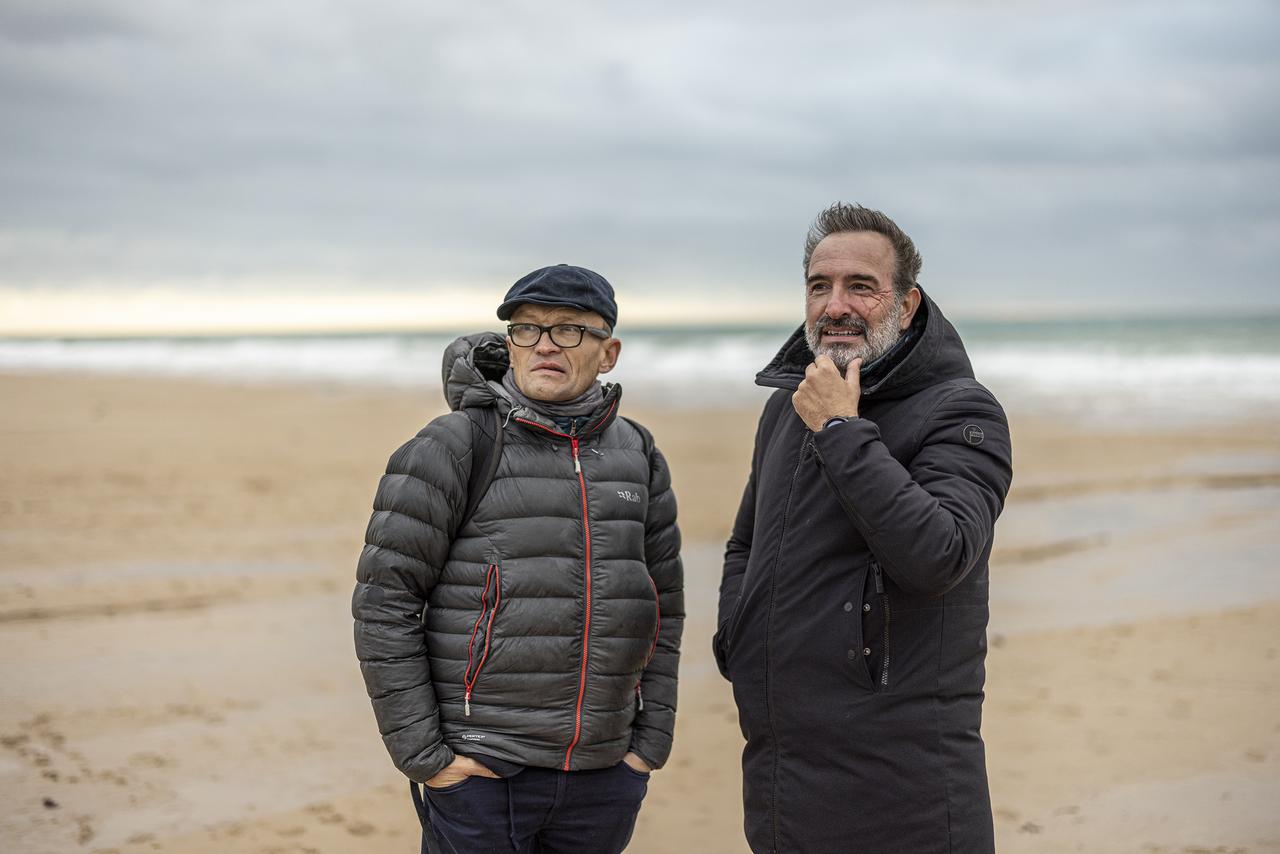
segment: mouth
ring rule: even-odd
[[[847,344],[865,340],[868,330],[866,323],[860,318],[855,316],[850,312],[837,317],[825,315],[819,318],[815,325],[819,342],[826,344]]]
[[[837,327],[826,327],[821,332],[822,341],[849,341],[864,337],[863,332],[857,329]]]
[[[536,373],[542,372],[550,374],[555,374],[562,375],[566,373],[565,369],[559,365],[549,362],[542,362],[532,366],[531,372]]]

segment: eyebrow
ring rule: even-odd
[[[551,326],[560,325],[581,325],[590,326],[595,325],[590,322],[577,319],[572,316],[559,316],[553,315],[549,318],[543,318],[541,322],[528,319],[517,321],[513,319],[510,323],[530,323],[530,324]]]
[[[843,277],[839,277],[843,280],[867,282],[878,285],[879,281],[874,275],[858,273]],[[829,281],[832,277],[820,274],[810,275],[806,280],[806,284],[811,284],[817,281]]]
[[[611,336],[613,331],[607,322],[602,319],[598,325],[587,319],[578,319],[572,314],[566,314],[552,313],[549,318],[543,318],[541,322],[528,319],[517,321],[513,318],[509,322],[513,324],[520,323],[527,323],[546,326],[569,325],[603,328],[609,331]]]

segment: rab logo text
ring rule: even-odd
[[[617,493],[618,497],[629,502],[638,503],[642,500],[640,495],[635,492],[627,490],[618,490]]]

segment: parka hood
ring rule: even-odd
[[[445,398],[451,410],[456,411],[464,408],[498,406],[509,410],[511,402],[501,388],[502,377],[509,368],[509,358],[504,338],[496,332],[482,332],[459,337],[446,348],[443,358],[442,383]]]
[[[861,369],[862,394],[880,399],[895,399],[905,397],[935,383],[958,378],[973,378],[973,371],[959,334],[928,295],[921,288],[921,302],[910,327],[890,350]],[[805,325],[803,322],[789,337],[773,359],[756,377],[756,385],[795,390],[804,378],[805,371],[815,358],[805,339]]]

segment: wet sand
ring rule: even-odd
[[[170,380],[59,376],[1,376],[0,386],[0,744],[0,850],[20,852],[384,852],[416,850],[416,826],[404,784],[382,750],[352,652],[348,598],[373,490],[388,453],[442,407],[411,392],[324,387],[248,387]],[[991,648],[984,729],[1001,852],[1251,852],[1280,850],[1280,574],[1275,571],[1280,503],[1280,436],[1270,422],[1121,432],[1015,418],[1016,481],[993,556]],[[737,726],[731,696],[708,656],[720,552],[745,475],[755,412],[662,410],[629,411],[650,426],[672,465],[685,535],[689,606],[677,741],[671,764],[653,777],[632,852],[742,852]]]

